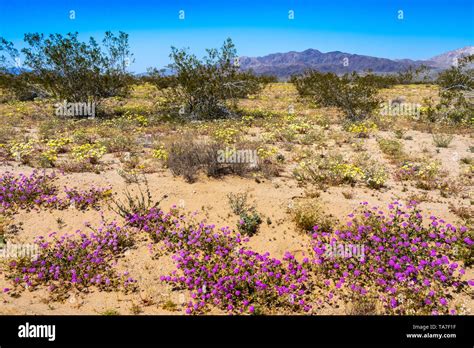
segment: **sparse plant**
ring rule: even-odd
[[[119,215],[125,218],[129,218],[135,214],[143,214],[153,208],[158,207],[162,200],[168,196],[163,196],[161,200],[157,201],[154,200],[151,193],[146,176],[143,176],[144,186],[143,189],[140,183],[135,186],[138,188],[138,194],[133,194],[126,186],[124,193],[125,197],[123,201],[112,197],[109,206],[110,209]]]
[[[240,215],[240,219],[237,226],[240,233],[247,236],[252,236],[256,234],[261,223],[262,223],[262,219],[257,211],[253,209],[244,211]]]
[[[310,232],[313,230],[314,226],[319,226],[320,230],[328,232],[332,231],[337,224],[337,220],[331,215],[326,214],[322,205],[321,204],[319,199],[306,199],[296,203],[290,212],[297,227],[303,231]]]
[[[168,311],[172,311],[173,312],[178,310],[178,308],[177,304],[170,300],[167,300],[162,306],[162,308]]]
[[[377,142],[378,142],[381,151],[395,160],[399,160],[403,158],[405,154],[404,153],[404,149],[403,145],[400,141],[396,140],[380,138]]]
[[[102,312],[99,314],[106,316],[116,316],[120,315],[120,312],[116,309],[107,309]]]
[[[448,148],[453,139],[453,135],[449,134],[433,134],[433,142],[437,148]]]
[[[227,195],[228,201],[233,213],[236,215],[239,215],[248,210],[249,206],[247,201],[248,197],[248,195],[245,191],[245,193],[241,193],[233,194],[235,193],[230,193]]]

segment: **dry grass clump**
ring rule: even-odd
[[[319,226],[319,231],[332,231],[335,226],[337,226],[337,219],[331,215],[329,215],[325,212],[323,207],[318,199],[305,199],[298,202],[294,205],[290,212],[295,223],[300,230],[309,232],[313,231],[314,226]]]

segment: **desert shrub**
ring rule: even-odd
[[[438,122],[460,124],[469,124],[473,121],[472,116],[474,113],[474,102],[472,97],[474,88],[474,70],[471,65],[474,60],[474,55],[459,58],[457,64],[443,71],[437,77],[436,82],[439,86],[439,102],[435,103],[432,98],[425,98],[421,109],[421,113],[424,119],[430,122]]]
[[[323,73],[316,71],[309,71],[303,75],[293,77],[291,81],[295,84],[299,94],[303,97],[308,98],[318,105],[328,107],[336,107],[341,109],[349,121],[361,121],[371,116],[381,103],[377,96],[379,88],[374,82],[374,78],[369,74],[362,76],[356,73],[346,74],[340,77],[333,73]]]
[[[123,194],[125,196],[123,200],[117,199],[113,197],[112,198],[109,203],[109,208],[122,217],[127,219],[136,214],[144,214],[153,208],[157,208],[163,199],[167,197],[166,194],[160,201],[155,201],[152,196],[146,176],[144,174],[141,179],[144,183],[144,189],[141,185],[138,177],[134,180],[137,184],[138,194],[132,194],[127,186]]]
[[[448,148],[450,144],[454,137],[450,134],[433,134],[433,142],[437,148]]]
[[[168,76],[164,74],[164,71],[161,71],[155,68],[147,68],[147,73],[140,78],[141,81],[145,82],[157,87],[159,89],[163,89],[172,87],[176,87],[178,83],[176,76],[170,75]]]
[[[167,150],[166,150],[164,145],[161,145],[154,149],[152,153],[152,157],[157,159],[160,160],[165,161],[168,159],[169,155]]]
[[[235,215],[239,215],[240,218],[238,222],[237,227],[239,231],[242,235],[252,236],[257,233],[259,227],[262,222],[262,219],[260,215],[257,211],[255,206],[251,205],[247,202],[248,197],[247,193],[243,193],[235,194],[231,193],[227,195],[229,205]]]
[[[245,176],[249,172],[257,170],[258,166],[250,162],[248,156],[240,157],[236,147],[222,149],[222,145],[214,142],[207,143],[190,140],[184,140],[174,142],[168,145],[166,150],[167,156],[165,163],[174,175],[184,177],[186,181],[191,182],[195,181],[199,172],[202,170],[210,177],[218,177],[228,174],[233,174],[241,176]],[[245,151],[251,151],[248,147],[244,144]]]
[[[72,124],[73,120],[66,119],[62,119],[55,117],[51,117],[41,122],[38,126],[38,131],[39,139],[45,141],[56,138],[60,135],[64,135],[71,126],[72,129],[73,125]]]
[[[94,131],[94,130],[84,125],[83,127],[79,127],[73,131],[71,136],[72,140],[73,143],[77,145],[94,144],[98,140],[98,136]]]
[[[407,68],[399,71],[395,74],[388,74],[380,75],[374,74],[369,71],[367,74],[367,79],[370,83],[378,88],[389,88],[395,85],[400,84],[404,84],[404,85],[416,83],[420,83],[427,82],[428,78],[429,68],[423,64],[419,66],[410,66]]]
[[[3,124],[0,128],[0,147],[3,147],[14,139],[16,138],[18,131],[13,126],[5,124]]]
[[[337,223],[337,220],[333,216],[326,214],[318,199],[310,199],[298,202],[292,207],[291,212],[292,217],[297,227],[303,231],[310,232],[314,229],[312,228],[317,225],[323,231],[331,232]]]
[[[427,121],[433,123],[437,121],[439,121],[439,115],[438,113],[439,105],[435,104],[434,100],[430,97],[431,98],[424,98],[423,101],[422,105],[420,108],[420,115],[422,118],[422,120]]]
[[[168,152],[168,156],[166,160],[166,165],[175,176],[183,176],[187,182],[194,182],[200,170],[207,167],[209,173],[216,175],[218,171],[218,158],[217,154],[218,148],[217,144],[211,145],[188,140],[170,143],[167,152]]]
[[[474,62],[474,55],[462,57],[458,60],[458,64],[440,73],[438,77],[437,82],[440,87],[439,93],[440,101],[436,108],[437,115],[434,119],[448,121],[456,123],[472,123],[474,112],[474,101],[472,95],[474,88],[474,70],[471,63]]]
[[[235,47],[231,40],[227,39],[220,50],[212,49],[207,50],[207,56],[200,60],[194,55],[190,54],[184,50],[179,50],[173,47],[170,57],[174,61],[170,66],[175,73],[178,86],[171,89],[170,98],[173,102],[180,116],[186,119],[210,119],[225,118],[237,115],[228,108],[226,102],[255,93],[261,88],[261,84],[251,74],[239,72]]]
[[[465,271],[461,265],[456,262],[458,248],[465,250],[471,248],[473,241],[465,235],[467,229],[463,227],[458,228],[432,215],[425,226],[421,212],[412,204],[405,208],[396,202],[389,206],[389,214],[384,213],[376,207],[370,209],[365,202],[359,213],[350,215],[351,219],[345,229],[337,230],[332,234],[315,229],[314,240],[315,262],[319,265],[316,269],[326,276],[325,285],[330,289],[335,289],[339,295],[349,301],[356,293],[365,296],[372,295],[388,314],[441,314],[456,313],[456,309],[451,301],[453,293],[460,291],[469,284],[461,278]],[[345,248],[344,255],[333,252],[341,245]],[[353,253],[350,249],[354,246],[361,246],[358,254]]]
[[[399,141],[394,139],[389,139],[381,138],[377,140],[380,150],[386,155],[395,160],[399,160],[403,158],[405,156],[403,144]]]
[[[91,102],[99,104],[104,98],[119,95],[125,95],[128,91],[130,83],[130,75],[125,71],[131,58],[128,41],[128,34],[121,32],[116,36],[110,32],[106,32],[101,46],[91,37],[88,43],[79,41],[77,33],[70,33],[65,36],[58,34],[52,34],[46,39],[43,34],[34,33],[26,34],[24,40],[28,46],[21,51],[25,56],[24,65],[29,68],[32,72],[21,74],[25,77],[27,86],[36,86],[49,95],[62,101],[87,103]]]
[[[254,209],[250,209],[245,211],[240,214],[240,219],[237,226],[239,231],[242,235],[251,236],[255,235],[258,231],[259,226],[263,222],[258,212]]]
[[[299,140],[299,143],[305,145],[310,145],[317,144],[321,146],[323,146],[323,144],[325,144],[326,139],[324,131],[321,130],[316,128],[309,131],[301,136]]]
[[[249,205],[247,201],[248,199],[248,194],[246,193],[239,193],[235,194],[230,192],[227,196],[229,205],[231,207],[232,211],[235,215],[239,215],[248,210]]]

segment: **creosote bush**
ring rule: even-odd
[[[255,77],[250,73],[239,72],[238,60],[235,47],[231,39],[227,39],[220,50],[212,49],[207,49],[207,56],[201,60],[184,50],[180,50],[173,47],[170,56],[173,62],[170,66],[174,72],[177,84],[171,88],[169,98],[173,101],[176,115],[186,119],[213,119],[233,117],[238,115],[230,109],[226,102],[257,93],[262,88],[262,81]]]
[[[381,101],[377,95],[380,88],[378,84],[374,82],[374,78],[371,74],[363,75],[359,75],[355,73],[338,76],[333,73],[323,73],[316,71],[309,71],[304,74],[299,76],[294,76],[291,81],[295,84],[299,94],[320,106],[327,107],[336,107],[341,109],[349,121],[363,121],[369,117],[380,107]]]
[[[78,41],[78,33],[69,33],[65,36],[58,34],[52,34],[47,37],[38,33],[30,33],[25,35],[24,40],[27,45],[22,51],[25,57],[23,65],[27,67],[28,71],[21,69],[20,74],[11,73],[6,67],[0,75],[0,87],[7,83],[6,88],[13,88],[21,95],[26,88],[42,90],[44,94],[61,101],[85,103],[90,102],[97,104],[101,103],[104,98],[115,96],[126,95],[131,84],[131,76],[126,70],[132,58],[128,42],[128,34],[121,32],[116,36],[110,32],[106,32],[101,46],[93,37],[87,42]],[[0,38],[0,54],[2,50],[12,59],[18,58],[18,52],[6,39]],[[12,85],[11,80],[19,81]],[[7,60],[4,53],[3,61]]]
[[[473,122],[474,108],[474,100],[472,94],[474,90],[474,69],[472,64],[474,61],[474,55],[469,55],[458,59],[458,64],[452,66],[448,69],[440,73],[438,77],[437,82],[440,87],[439,93],[440,101],[434,108],[432,118],[434,121],[449,122],[457,124],[461,123],[468,124]]]

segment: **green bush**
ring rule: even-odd
[[[376,109],[380,107],[381,101],[377,95],[380,85],[377,78],[370,74],[362,76],[354,72],[351,74],[346,74],[340,77],[333,73],[323,73],[316,71],[309,71],[300,76],[294,76],[291,80],[295,85],[300,96],[307,98],[318,105],[325,107],[336,107],[342,110],[347,118],[351,121],[360,121],[365,119],[372,115]]]
[[[250,73],[239,72],[235,47],[231,39],[227,39],[220,50],[214,49],[207,49],[207,55],[201,60],[183,49],[179,50],[173,47],[170,56],[173,62],[170,66],[175,74],[177,85],[172,88],[169,97],[172,102],[172,111],[177,112],[182,119],[214,119],[231,117],[237,115],[227,106],[227,101],[234,101],[238,98],[245,97],[250,94],[254,94],[261,89],[262,83]]]
[[[110,32],[106,32],[101,46],[92,36],[87,43],[79,41],[77,32],[65,35],[57,34],[52,34],[46,37],[42,34],[34,33],[25,34],[24,41],[28,47],[22,49],[25,59],[23,64],[28,70],[21,70],[22,74],[16,75],[7,68],[7,56],[14,60],[18,55],[18,51],[5,38],[0,38],[0,51],[4,52],[0,59],[0,64],[3,68],[0,77],[0,85],[14,90],[19,94],[35,89],[60,101],[87,103],[92,102],[99,105],[103,98],[115,96],[126,95],[132,81],[131,75],[125,70],[131,61],[132,54],[129,49],[128,34],[121,32],[116,36]]]
[[[257,233],[259,227],[262,222],[262,220],[259,214],[254,210],[250,211],[246,211],[240,214],[240,220],[238,224],[238,228],[239,232],[243,234],[243,235],[252,236]]]
[[[434,111],[430,110],[436,115],[430,117],[434,121],[445,121],[453,123],[472,123],[474,120],[474,100],[473,96],[474,86],[474,70],[471,65],[474,61],[474,55],[470,55],[459,59],[458,64],[440,73],[438,77],[437,82],[440,87],[439,93],[440,101],[436,106]]]
[[[397,160],[401,159],[404,155],[404,149],[403,145],[400,141],[392,139],[387,139],[381,138],[377,140],[377,141],[379,145],[380,149],[384,154],[389,156],[394,159]]]

